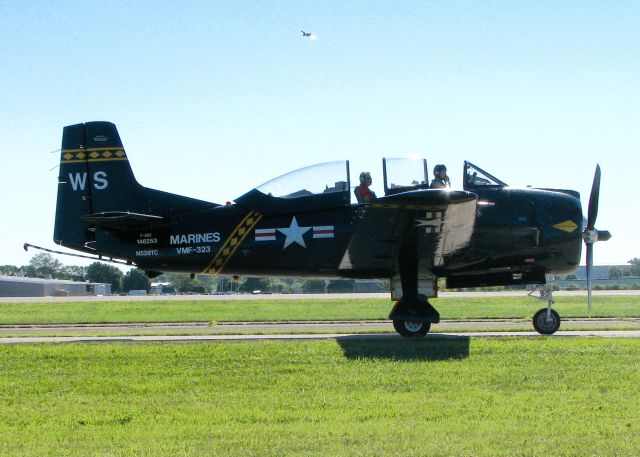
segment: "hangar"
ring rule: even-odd
[[[10,276],[6,276],[0,275],[0,297],[35,297],[58,296],[62,297],[73,296],[86,296],[111,295],[111,284],[84,282],[78,282],[67,280],[34,278]]]

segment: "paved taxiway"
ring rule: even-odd
[[[0,344],[123,341],[193,341],[281,339],[372,338],[400,338],[397,334],[373,333],[383,331],[393,332],[391,321],[380,321],[242,322],[222,322],[212,326],[207,322],[175,323],[92,324],[76,325],[0,325]],[[474,321],[444,320],[433,328],[427,338],[458,337],[494,337],[507,336],[540,337],[532,328],[531,320],[486,319]],[[354,294],[282,295],[276,294],[243,295],[159,296],[130,297],[126,296],[110,297],[58,297],[0,298],[0,302],[86,301],[208,300],[323,299],[365,298],[389,298],[388,294]],[[563,319],[563,325],[571,324],[575,327],[587,327],[591,330],[560,330],[555,336],[602,337],[640,337],[640,319]],[[526,296],[526,291],[511,292],[485,292],[441,293],[440,297]],[[521,331],[500,332],[496,331],[455,332],[456,328],[487,329],[497,327],[515,328]],[[640,291],[594,291],[594,295],[639,295]],[[71,332],[78,333],[93,332],[108,336],[62,336]],[[638,330],[607,330],[603,328],[622,326],[638,326]],[[586,295],[585,291],[555,292],[554,295]],[[176,333],[185,331],[200,333],[192,335],[154,335],[154,333]],[[442,326],[447,327],[448,333],[436,333]],[[2,333],[22,336],[2,337]],[[43,333],[56,336],[42,336]],[[137,334],[130,336],[125,333]]]
[[[376,338],[402,338],[394,333],[372,333],[383,331],[394,332],[390,321],[311,321],[309,322],[236,322],[220,323],[212,326],[205,322],[179,323],[167,323],[51,325],[34,325],[28,326],[12,325],[0,326],[0,334],[18,334],[22,336],[4,337],[0,336],[0,344],[61,343],[68,342],[113,342],[118,341],[141,342],[210,341],[247,340],[286,340]],[[474,321],[463,321],[445,320],[433,328],[427,338],[530,337],[543,337],[531,329],[530,320],[506,319],[487,319]],[[554,336],[567,337],[595,337],[640,338],[640,319],[567,319],[562,322],[567,325],[596,327],[589,330],[560,330]],[[610,327],[617,325],[638,326],[638,330],[599,330],[597,326]],[[468,328],[479,330],[504,326],[520,328],[520,331],[468,331]],[[101,336],[63,336],[72,332],[92,332],[106,334]],[[201,334],[184,335],[157,335],[157,333],[176,333],[186,331],[195,331]],[[437,333],[439,325],[454,330],[446,333]],[[36,333],[48,333],[54,336],[34,335]],[[465,328],[467,331],[456,332],[455,328]]]
[[[81,342],[89,343],[106,342],[186,342],[256,340],[305,340],[328,339],[404,339],[396,334],[335,334],[289,334],[267,335],[213,335],[165,336],[128,336],[78,337],[26,337],[0,338],[0,344],[66,343]],[[426,338],[471,338],[502,337],[533,337],[548,338],[535,332],[471,332],[467,333],[429,333]],[[559,331],[552,337],[590,337],[613,338],[640,338],[640,330],[622,331],[595,331]]]
[[[318,332],[330,334],[340,332],[344,333],[355,332],[361,333],[385,331],[394,332],[392,324],[389,320],[354,320],[350,321],[326,321],[220,322],[212,326],[207,322],[173,323],[136,323],[114,324],[82,324],[64,325],[58,324],[36,325],[0,325],[0,335],[10,333],[48,333],[55,334],[75,332],[124,333],[128,332],[137,333],[148,333],[159,332],[163,333],[191,331],[232,334],[233,333],[257,333],[272,332],[291,333]],[[506,327],[520,331],[528,331],[532,329],[531,319],[483,319],[481,320],[443,320],[437,325],[433,327],[431,331],[436,331],[443,326],[449,329],[466,328],[479,329]],[[640,331],[640,318],[621,319],[609,318],[577,319],[562,319],[563,325],[589,327],[596,331],[598,327],[637,326]]]

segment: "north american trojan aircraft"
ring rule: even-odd
[[[586,245],[588,278],[593,264],[593,243],[609,239],[609,232],[595,230],[601,173],[597,166],[585,221],[578,192],[568,190],[512,187],[471,163],[464,162],[463,190],[429,189],[427,164],[425,160],[383,159],[384,195],[368,203],[352,203],[348,161],[325,163],[292,172],[247,192],[229,204],[221,205],[144,187],[136,181],[115,125],[108,122],[90,122],[65,127],[63,133],[54,235],[55,243],[103,259],[118,259],[143,269],[150,278],[165,272],[212,274],[291,276],[330,278],[390,278],[392,299],[396,301],[389,317],[398,333],[408,337],[425,335],[440,316],[427,299],[438,296],[437,278],[445,278],[447,288],[546,284],[545,274],[568,274],[578,269],[583,241]],[[560,316],[549,305],[536,313],[533,320],[537,332],[552,335],[560,326]]]

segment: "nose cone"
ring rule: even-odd
[[[579,237],[587,221],[583,218],[580,200],[572,196],[564,194],[549,195],[549,197],[545,204],[540,205],[542,214],[539,215],[538,221],[543,223],[545,227],[545,239],[547,240],[572,238]]]
[[[542,249],[550,259],[550,270],[560,273],[564,272],[568,273],[574,271],[579,264],[582,252],[582,235],[586,222],[583,216],[580,199],[565,193],[555,192],[546,194],[537,201],[536,221],[538,226],[542,225]]]
[[[598,237],[597,241],[608,241],[611,237],[612,236],[610,232],[608,231],[598,231]]]

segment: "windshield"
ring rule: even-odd
[[[464,169],[464,189],[472,189],[482,187],[506,187],[507,184],[475,165],[465,160]]]
[[[402,190],[405,191],[409,188],[417,188],[427,186],[427,165],[426,160],[422,159],[404,158],[383,158],[385,194],[394,193],[394,191]]]
[[[349,182],[348,178],[349,174],[348,161],[334,161],[315,165],[300,169],[286,174],[269,181],[256,188],[266,195],[282,198],[295,198],[319,194],[324,194],[336,192],[348,192],[349,188]]]

